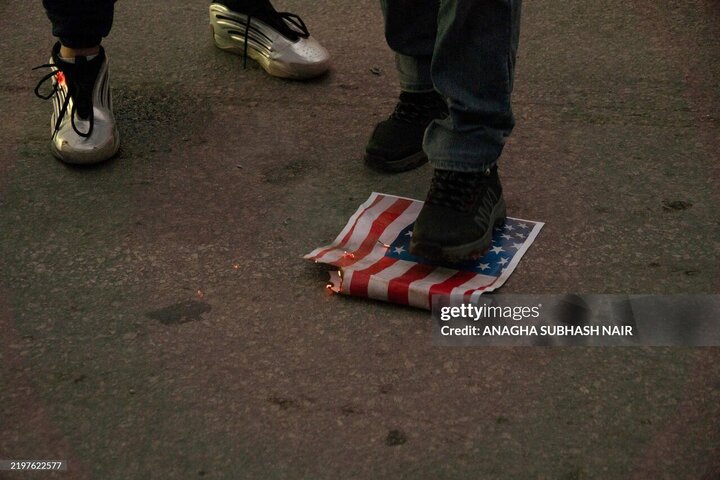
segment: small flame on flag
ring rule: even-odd
[[[339,293],[342,291],[343,275],[342,269],[341,270],[333,271],[329,272],[330,280],[326,285],[326,290],[330,293]]]

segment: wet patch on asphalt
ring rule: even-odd
[[[146,313],[146,317],[156,320],[165,325],[174,325],[192,322],[202,320],[202,315],[210,311],[211,307],[208,303],[192,300],[181,302],[163,308]]]

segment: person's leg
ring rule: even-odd
[[[439,0],[380,0],[385,23],[385,35],[388,46],[394,51],[401,91],[414,93],[429,92],[434,90],[431,74],[431,61],[435,43]]]
[[[431,67],[434,86],[447,102],[450,114],[446,119],[434,121],[426,131],[423,146],[435,171],[429,192],[415,224],[411,249],[414,254],[435,259],[459,261],[479,256],[491,246],[493,227],[505,219],[505,204],[496,164],[514,124],[511,103],[514,67],[519,35],[521,0],[442,0],[438,20],[438,33]]]
[[[109,34],[112,26],[114,11],[114,0],[43,0],[47,15],[52,24],[52,35],[58,38],[62,46],[60,54],[65,58],[72,58],[76,55],[83,56],[93,55],[99,53],[99,46],[103,38]]]
[[[432,166],[437,169],[468,171],[483,171],[495,164],[514,125],[511,103],[514,64],[518,45],[521,0],[442,0],[438,22],[438,36],[432,59],[432,77],[435,88],[446,99],[449,109],[449,118],[431,123],[425,136],[424,147]]]
[[[245,62],[248,57],[254,60],[271,75],[284,78],[301,79],[316,77],[326,72],[330,66],[330,56],[326,49],[311,37],[307,28],[299,16],[286,12],[277,12],[269,0],[213,0],[209,7],[211,28],[216,46],[226,51],[242,55]]]
[[[108,76],[108,64],[104,50],[100,45],[103,38],[109,34],[113,19],[114,0],[42,0],[52,26],[53,35],[59,39],[52,50],[50,62],[42,67],[50,68],[50,72],[41,80],[36,88],[36,94],[45,99],[53,98],[53,114],[51,120],[51,149],[54,155],[66,163],[84,164],[101,162],[113,156],[119,148],[119,139],[114,120]],[[42,93],[41,88],[46,81],[52,82],[49,93]]]
[[[401,92],[399,101],[392,115],[387,119],[377,124],[366,147],[365,161],[368,166],[377,170],[392,172],[406,171],[424,164],[428,160],[422,150],[422,142],[424,131],[432,120],[443,117],[448,113],[444,102],[434,89],[431,76],[431,62],[437,28],[438,0],[380,0],[385,22],[385,34],[388,45],[394,51]]]

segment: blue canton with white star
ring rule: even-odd
[[[442,263],[411,255],[409,249],[414,223],[406,227],[398,236],[387,250],[384,256],[427,265],[438,266],[464,271],[470,271],[484,275],[498,277],[510,263],[517,252],[523,248],[531,231],[537,223],[529,221],[507,218],[504,224],[494,229],[491,249],[481,258],[476,260],[454,264]]]

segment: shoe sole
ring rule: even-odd
[[[96,149],[90,152],[62,152],[56,147],[55,142],[51,142],[50,147],[52,153],[57,159],[66,164],[73,165],[89,165],[102,163],[111,159],[116,155],[119,149],[120,145],[119,135],[116,128],[113,137],[113,141],[109,144],[109,148]]]
[[[464,244],[452,246],[445,246],[435,243],[418,242],[414,239],[411,240],[410,247],[410,253],[414,255],[432,260],[453,263],[459,263],[480,258],[486,254],[492,244],[493,229],[503,224],[506,218],[506,205],[504,199],[501,197],[494,207],[490,217],[490,227],[481,238],[475,241]]]
[[[317,77],[328,71],[330,65],[328,61],[304,64],[284,62],[270,57],[267,47],[257,44],[251,37],[247,47],[247,57],[256,62],[270,75],[281,78],[301,80]],[[244,22],[244,18],[226,9],[215,12],[211,5],[211,19],[210,30],[216,47],[226,52],[241,56],[245,55],[245,41],[240,32],[244,27],[240,22]],[[228,34],[221,26],[217,28],[212,22],[220,21],[214,16],[221,15],[225,22],[234,22],[239,25],[237,35]]]
[[[377,171],[393,173],[399,173],[415,169],[423,165],[429,161],[424,151],[419,152],[403,158],[395,160],[388,160],[385,158],[366,153],[364,157],[365,164],[372,169]]]

